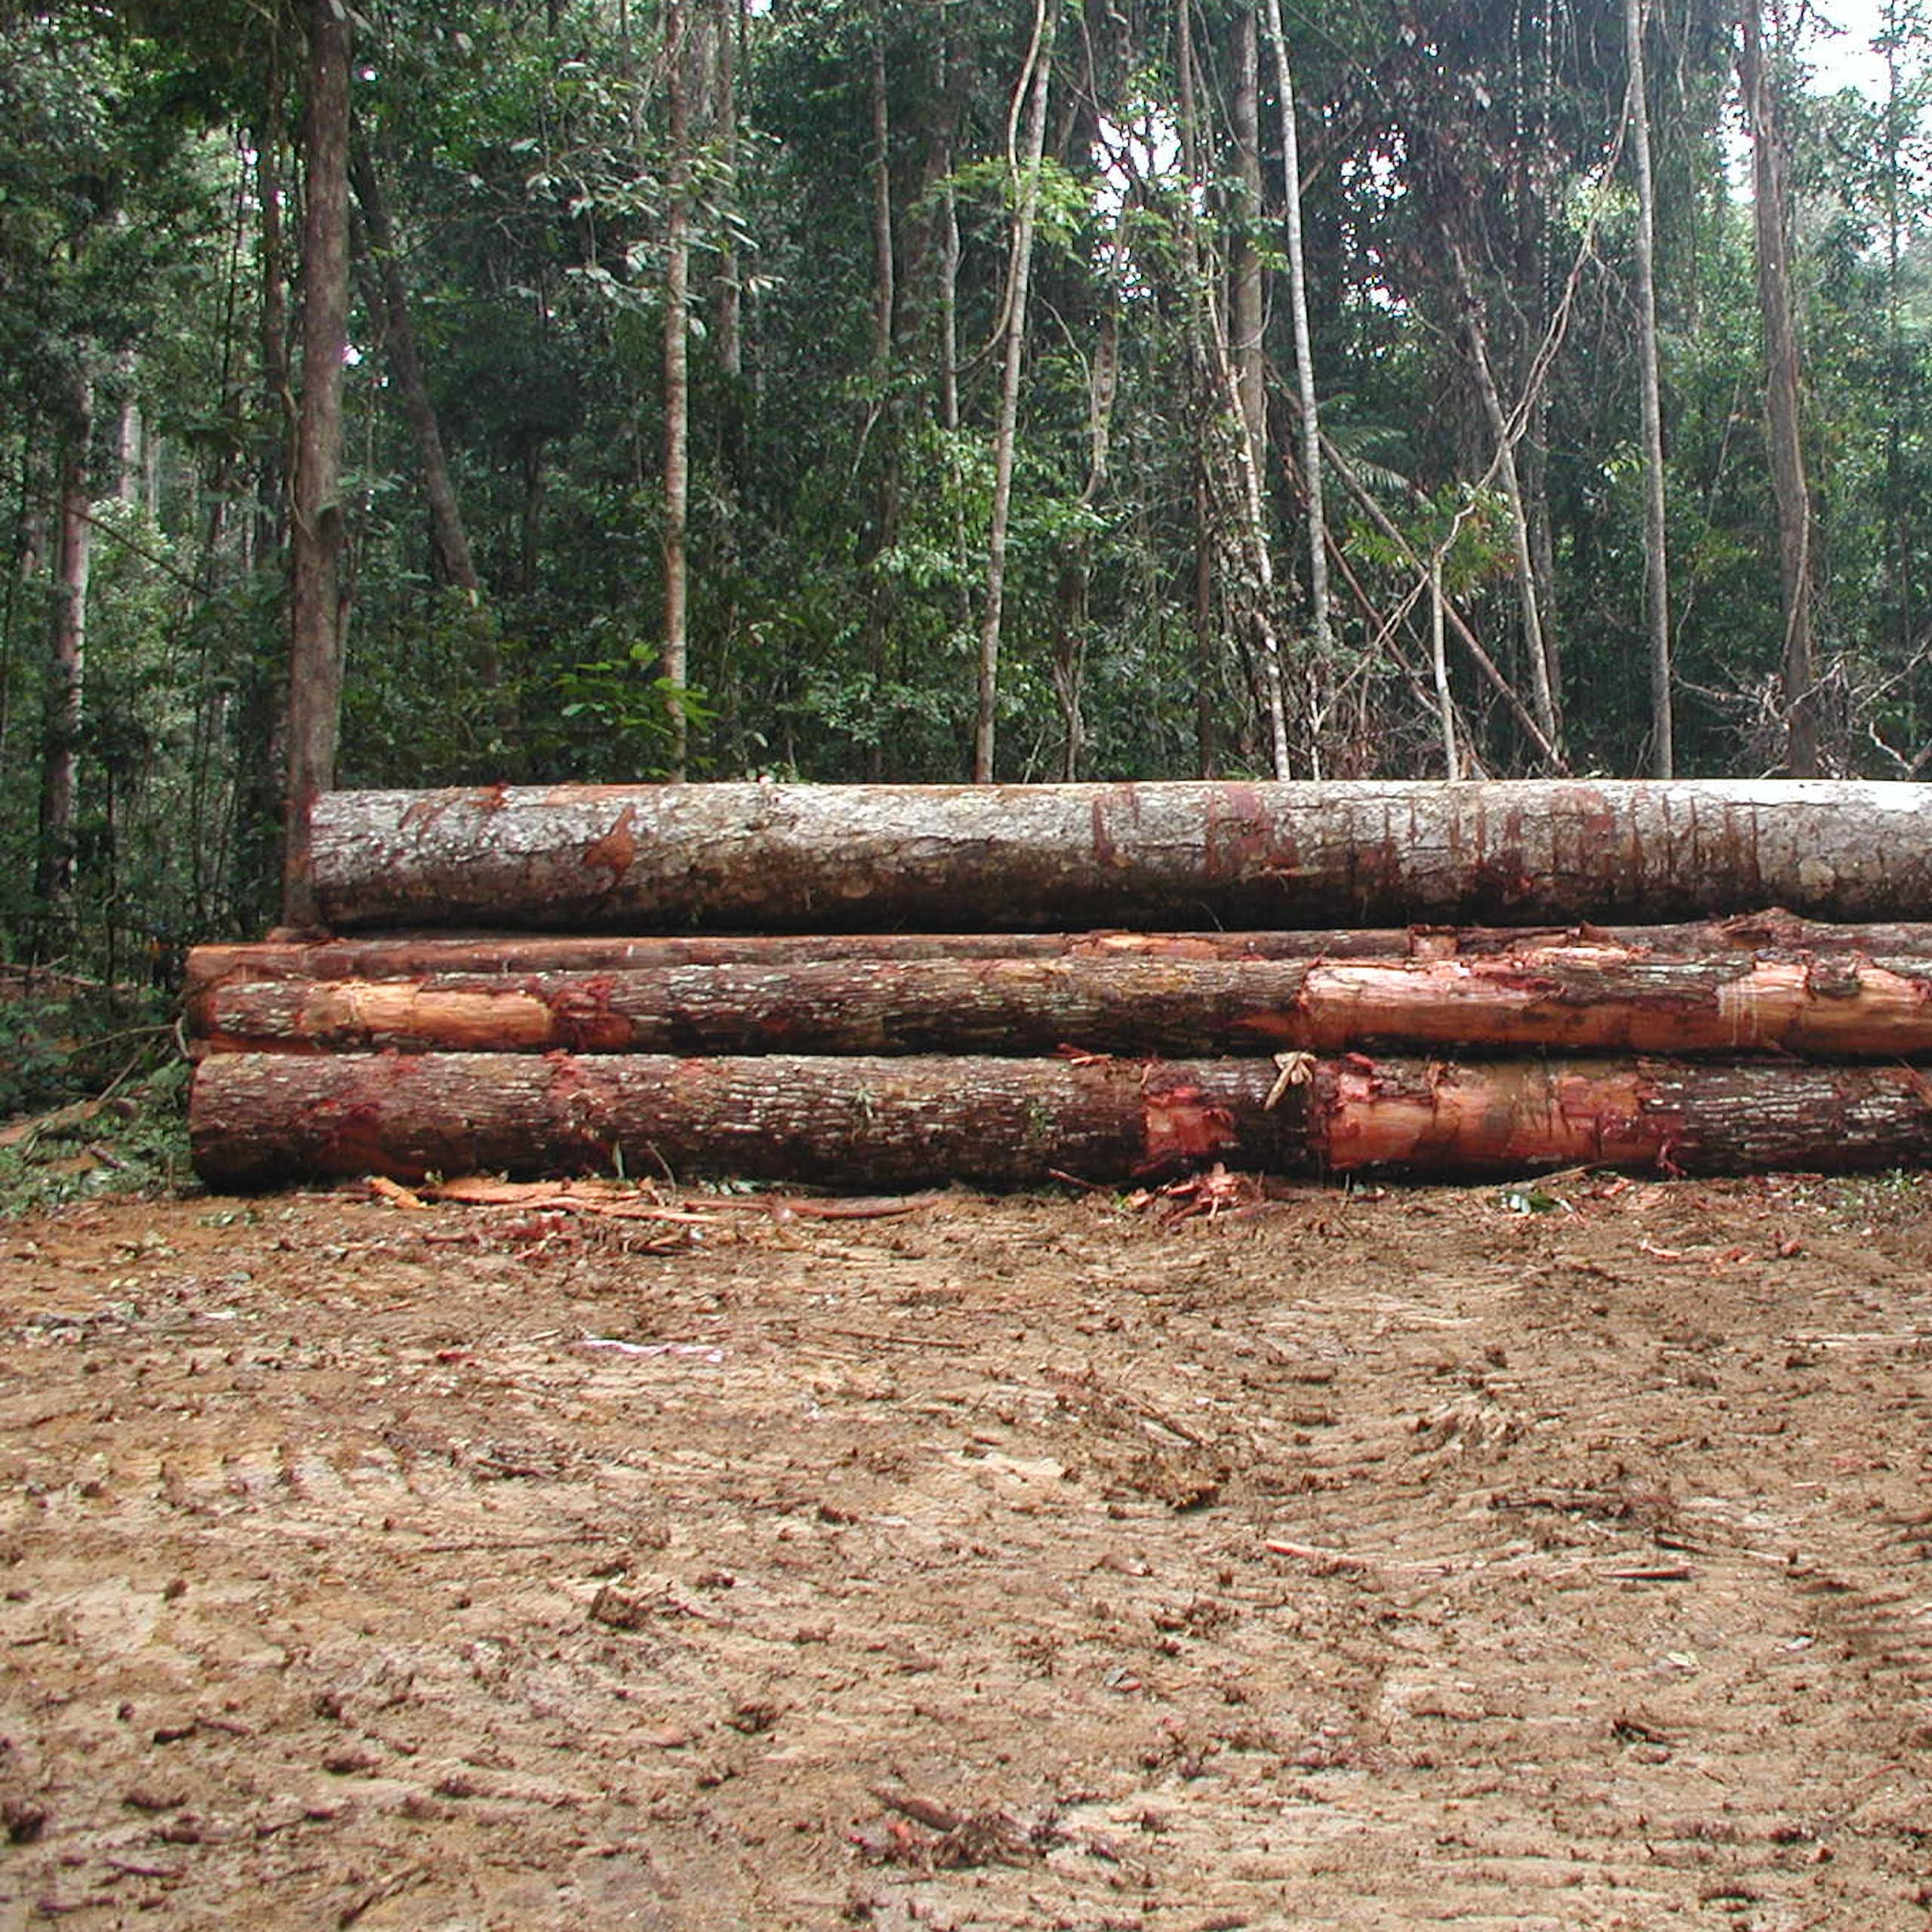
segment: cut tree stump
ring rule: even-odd
[[[1035,928],[1083,924],[1269,928],[1461,920],[1674,919],[1779,903],[1803,915],[1838,919],[1932,918],[1932,786],[1846,781],[1562,781],[1235,783],[931,787],[721,784],[331,793],[315,801],[312,820],[318,916],[332,928],[434,924],[611,931],[698,927],[752,931]]]
[[[197,1170],[213,1186],[255,1186],[306,1177],[378,1174],[407,1182],[438,1173],[730,1174],[874,1187],[952,1180],[1029,1185],[1058,1174],[1115,1185],[1158,1177],[1211,1161],[1274,1172],[1340,1173],[1365,1168],[1461,1178],[1587,1164],[1669,1173],[1864,1170],[1924,1164],[1932,1149],[1932,1082],[1909,1068],[1634,1060],[1449,1064],[1349,1056],[1276,1066],[1270,1060],[1078,1062],[975,1057],[721,1057],[231,1054],[210,1057],[196,1069],[189,1120]]]
[[[865,958],[497,975],[454,973],[392,980],[277,980],[215,984],[197,997],[195,1022],[200,1051],[654,1053],[1051,1054],[1062,1046],[1128,1054],[1250,1054],[1292,1048],[1331,1053],[1374,1043],[1483,1051],[1730,1053],[1774,1049],[1810,1056],[1907,1058],[1932,1054],[1932,960],[1869,961],[1848,953],[1764,957],[1732,949],[1702,958],[1661,957],[1601,943],[1534,947],[1497,955],[1418,959],[1269,960],[1077,954],[1045,958]]]

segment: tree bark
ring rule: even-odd
[[[92,528],[89,449],[93,420],[93,384],[85,374],[75,378],[66,416],[59,472],[59,506],[40,784],[34,896],[49,909],[66,899],[72,888],[75,856],[74,823],[79,746],[84,718],[85,678]]]
[[[1204,453],[1197,453],[1193,493],[1193,564],[1190,611],[1195,685],[1193,712],[1196,768],[1200,778],[1211,780],[1219,776],[1220,758],[1214,698],[1219,642],[1214,622],[1218,543],[1214,528],[1211,497],[1204,471]]]
[[[1111,1184],[1161,1177],[1209,1161],[1275,1172],[1383,1171],[1465,1177],[1586,1164],[1669,1173],[1723,1173],[1794,1168],[1849,1171],[1921,1165],[1932,1153],[1932,1092],[1912,1069],[1624,1061],[1378,1062],[1358,1054],[1306,1065],[1305,1083],[1281,1088],[1272,1062],[771,1057],[749,1060],[475,1054],[290,1056],[239,1054],[209,1057],[195,1073],[189,1122],[196,1169],[211,1187],[248,1187],[302,1178],[377,1173],[410,1181],[432,1173],[726,1174],[872,1187],[958,1180],[1022,1186],[1061,1174]]]
[[[1635,257],[1638,308],[1641,422],[1644,448],[1646,608],[1651,706],[1651,774],[1666,780],[1675,776],[1673,701],[1665,472],[1654,260],[1654,190],[1644,46],[1644,0],[1624,0],[1626,49],[1632,113],[1632,147],[1638,195]]]
[[[809,962],[944,960],[1155,959],[1207,961],[1482,959],[1506,953],[1588,944],[1678,958],[1861,955],[1866,959],[1932,961],[1932,924],[1817,922],[1777,909],[1737,918],[1690,923],[1611,927],[1435,926],[1186,933],[1103,930],[1078,932],[623,936],[395,933],[319,941],[290,940],[197,946],[187,955],[185,993],[192,1024],[216,988],[267,980],[405,980],[437,975],[488,976],[621,974],[639,971],[739,965],[768,970]]]
[[[1253,4],[1242,4],[1236,16],[1233,82],[1229,108],[1236,178],[1241,193],[1234,230],[1229,281],[1227,341],[1239,420],[1264,499],[1268,445],[1265,377],[1263,278],[1259,235],[1263,214],[1263,182],[1260,156],[1257,25]]]
[[[1736,951],[1703,958],[1657,957],[1592,941],[1469,958],[1220,961],[1128,955],[798,961],[506,975],[455,973],[405,978],[259,980],[214,989],[195,1012],[201,1051],[398,1051],[1051,1055],[1060,1050],[1176,1056],[1352,1051],[1370,1044],[1468,1051],[1716,1054],[1774,1051],[1814,1057],[1911,1058],[1932,1054],[1932,964],[1825,955],[1766,959]]]
[[[1761,0],[1743,0],[1739,72],[1752,138],[1756,273],[1766,358],[1767,439],[1779,529],[1781,597],[1784,621],[1783,675],[1786,727],[1786,771],[1794,778],[1815,776],[1821,768],[1813,620],[1812,514],[1802,447],[1801,368],[1789,255],[1786,157],[1777,85],[1767,66],[1762,42]]]
[[[685,0],[664,0],[663,25],[668,130],[665,283],[663,350],[664,404],[663,483],[663,632],[660,669],[666,688],[667,775],[676,780],[685,776],[688,753],[688,718],[681,698],[688,680],[688,575],[687,549],[689,496],[689,277],[691,163],[686,65],[688,36]]]
[[[116,501],[131,507],[140,500],[145,426],[139,398],[137,360],[134,347],[127,345],[116,352],[114,377],[115,409],[111,493]]]
[[[304,133],[306,195],[303,257],[302,391],[296,444],[291,540],[291,642],[283,901],[285,924],[305,925],[314,918],[309,808],[334,782],[343,667],[340,565],[343,533],[339,483],[343,431],[342,389],[349,297],[348,158],[352,17],[338,0],[312,0],[309,19],[309,69]]]
[[[1445,641],[1446,600],[1443,585],[1442,558],[1439,552],[1432,553],[1429,561],[1429,639],[1432,690],[1443,751],[1445,778],[1451,782],[1460,779],[1463,773],[1458,740],[1455,705],[1448,672]]]
[[[995,435],[995,472],[982,610],[972,772],[975,783],[991,783],[994,772],[998,660],[1001,646],[1007,550],[1035,227],[1038,208],[1048,98],[1060,0],[1038,0],[1030,66],[1023,82],[1026,122],[1024,159],[1010,153],[1016,195],[1003,325],[1003,365],[1000,410]]]
[[[885,445],[875,485],[873,525],[866,561],[866,660],[872,683],[872,733],[866,749],[866,775],[875,780],[884,775],[886,747],[883,715],[897,602],[896,577],[880,564],[897,546],[902,495],[900,408],[891,382],[898,312],[897,272],[892,189],[891,144],[884,14],[874,0],[870,68],[872,225],[873,257],[872,325],[868,396],[858,441],[862,451],[881,422],[885,423]]]
[[[1843,781],[1409,781],[1278,783],[1213,782],[1027,786],[591,786],[329,794],[315,806],[316,883],[323,917],[338,929],[423,924],[600,931],[705,926],[728,930],[1063,928],[1075,924],[1259,928],[1421,921],[1672,919],[1777,903],[1811,915],[1838,918],[1932,917],[1932,789],[1908,784]]]
[[[872,41],[869,72],[872,153],[869,166],[874,279],[871,355],[872,377],[882,389],[889,370],[894,340],[897,308],[897,263],[891,182],[891,134],[884,38],[886,29],[881,5],[875,0],[871,21]]]
[[[287,522],[286,494],[293,403],[290,390],[288,292],[284,220],[283,144],[285,138],[282,36],[269,35],[267,103],[262,128],[257,134],[256,195],[259,211],[258,255],[260,277],[259,349],[263,432],[259,447],[256,515],[257,553],[265,557],[281,547]]]
[[[737,90],[742,0],[714,0],[713,30],[718,46],[712,119],[715,134],[720,195],[725,209],[735,213],[738,193],[739,131]],[[743,287],[735,221],[728,219],[721,224],[718,240],[718,268],[714,280],[714,334],[719,367],[728,384],[736,385],[743,376]],[[731,450],[732,475],[737,478],[742,451]],[[737,401],[732,401],[734,432],[738,429]]]
[[[1293,76],[1279,0],[1266,0],[1269,35],[1272,51],[1283,134],[1284,229],[1287,247],[1291,318],[1295,349],[1303,488],[1306,494],[1315,680],[1324,710],[1333,672],[1330,586],[1318,397],[1314,375],[1302,216],[1300,152]],[[1312,750],[1319,760],[1319,734],[1312,734]]]

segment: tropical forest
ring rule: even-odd
[[[549,0],[448,9],[401,0],[72,0],[0,11],[0,957],[116,983],[168,984],[189,943],[259,933],[279,914],[292,797],[342,787],[689,777],[924,781],[1607,774],[1918,777],[1932,757],[1932,355],[1928,355],[1928,40],[1917,0],[1841,22],[1807,6],[1687,0]]]

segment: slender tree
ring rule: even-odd
[[[974,782],[991,783],[994,775],[998,663],[1001,648],[1008,537],[1034,241],[1040,192],[1050,81],[1060,0],[1037,0],[1032,35],[1008,118],[1008,164],[1015,194],[1001,327],[1002,378],[994,446],[995,473],[980,624],[978,679],[973,759]],[[1019,133],[1023,103],[1024,134]]]
[[[1266,0],[1268,32],[1272,51],[1282,127],[1284,214],[1298,394],[1303,482],[1306,500],[1315,678],[1324,700],[1333,657],[1327,533],[1322,484],[1320,421],[1312,357],[1303,221],[1300,153],[1294,80],[1279,0]],[[1320,732],[1312,731],[1309,744],[1319,776]]]
[[[84,714],[85,671],[93,528],[88,451],[93,425],[93,386],[87,375],[80,373],[73,380],[60,461],[54,594],[51,615],[48,691],[42,752],[35,894],[48,909],[57,908],[68,898],[73,883],[76,771]]]
[[[1655,198],[1644,55],[1644,0],[1623,0],[1631,110],[1631,146],[1638,195],[1635,259],[1637,288],[1644,485],[1645,578],[1651,721],[1650,768],[1653,776],[1667,779],[1675,775],[1675,746],[1666,491],[1655,272]]]
[[[301,398],[296,441],[290,543],[291,640],[283,903],[284,924],[300,928],[314,921],[309,814],[314,799],[334,784],[340,730],[346,611],[340,574],[344,531],[340,485],[343,432],[343,371],[347,343],[349,272],[348,202],[352,15],[343,0],[312,0],[308,20],[308,83],[303,131],[304,183]]]
[[[1786,730],[1785,771],[1792,777],[1816,777],[1821,768],[1814,626],[1813,518],[1803,445],[1801,374],[1790,257],[1786,140],[1778,84],[1764,39],[1761,0],[1743,0],[1739,48],[1740,75],[1752,141],[1756,275],[1766,364],[1767,432],[1779,529],[1781,598],[1783,617],[1783,676]]]
[[[382,315],[385,346],[398,408],[409,427],[422,469],[432,549],[439,577],[475,604],[480,600],[481,589],[437,415],[425,376],[388,203],[367,148],[360,140],[352,140],[349,164],[352,183],[362,214],[377,300],[372,305]],[[486,668],[487,681],[495,683],[493,663]]]
[[[660,669],[666,688],[669,747],[667,775],[675,780],[685,777],[688,747],[688,721],[683,696],[688,678],[689,345],[691,325],[689,292],[692,173],[687,65],[688,32],[686,0],[666,0],[663,19],[668,141],[663,351],[664,428],[663,475],[663,634]]]
[[[1233,212],[1227,315],[1228,352],[1239,401],[1239,416],[1251,461],[1266,496],[1267,437],[1263,265],[1260,241],[1264,192],[1260,145],[1259,42],[1254,5],[1248,0],[1238,11],[1229,118],[1239,198]]]
[[[1251,434],[1248,407],[1237,370],[1232,324],[1217,297],[1195,209],[1204,196],[1206,154],[1201,134],[1190,5],[1180,8],[1177,54],[1180,132],[1187,186],[1181,202],[1178,226],[1190,344],[1208,392],[1199,460],[1206,490],[1196,500],[1204,509],[1230,515],[1239,536],[1240,567],[1244,580],[1243,617],[1254,638],[1272,774],[1279,780],[1291,775],[1281,653],[1275,618],[1275,579],[1262,480],[1262,453]],[[1218,533],[1201,540],[1218,547]],[[1217,495],[1234,500],[1223,509]]]

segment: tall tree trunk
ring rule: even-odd
[[[742,506],[749,473],[746,400],[744,394],[745,318],[743,268],[738,246],[740,167],[738,78],[743,48],[745,0],[711,0],[711,35],[715,49],[706,114],[711,132],[710,163],[714,195],[722,217],[714,223],[715,265],[712,277],[711,340],[719,377],[713,427],[717,475],[712,534],[715,579],[727,591],[716,629],[717,679],[722,685],[739,632]]]
[[[278,20],[268,40],[266,113],[256,134],[255,204],[257,213],[259,432],[256,445],[253,549],[260,563],[281,557],[288,534],[291,457],[296,412],[291,389],[288,251],[285,225],[287,70],[291,37]],[[269,916],[279,888],[276,872],[277,843],[286,788],[290,654],[258,641],[242,660],[239,694],[231,713],[235,776],[230,801],[229,915],[249,921]]]
[[[939,321],[938,369],[938,401],[940,426],[950,435],[957,435],[961,423],[958,379],[958,287],[963,251],[949,146],[941,180],[942,220],[937,306]]]
[[[1206,438],[1202,437],[1194,454],[1194,565],[1191,614],[1195,661],[1195,718],[1198,777],[1209,780],[1219,775],[1219,752],[1214,694],[1218,655],[1214,618],[1219,543]],[[1192,0],[1182,0],[1174,11],[1179,131],[1185,192],[1181,205],[1185,267],[1189,281],[1197,283],[1201,272],[1193,211],[1196,186],[1201,180],[1192,26]],[[1190,330],[1198,337],[1200,303],[1192,287],[1186,291]],[[1196,343],[1196,370],[1204,368],[1205,358]]]
[[[1449,678],[1445,646],[1445,605],[1441,552],[1434,552],[1429,558],[1429,638],[1432,679],[1444,756],[1445,778],[1454,781],[1462,777],[1462,764],[1458,743],[1455,707]]]
[[[1275,580],[1260,471],[1235,366],[1229,325],[1220,312],[1193,216],[1196,200],[1205,189],[1205,173],[1199,134],[1190,7],[1183,5],[1176,14],[1180,137],[1189,191],[1183,200],[1181,228],[1184,276],[1189,288],[1189,322],[1195,357],[1213,399],[1206,414],[1209,432],[1201,452],[1202,472],[1210,487],[1226,481],[1229,468],[1247,575],[1244,599],[1259,662],[1260,703],[1266,718],[1272,774],[1284,780],[1291,769],[1280,641],[1274,617]],[[1231,466],[1216,448],[1215,431],[1225,426],[1233,450]]]
[[[1292,72],[1279,0],[1266,0],[1269,33],[1273,54],[1283,134],[1284,217],[1300,408],[1303,479],[1306,497],[1314,663],[1312,668],[1318,709],[1325,710],[1334,666],[1327,528],[1323,488],[1319,416],[1313,366],[1302,214],[1300,152]],[[1321,777],[1319,730],[1310,732],[1314,776]]]
[[[1211,493],[1204,471],[1204,457],[1196,459],[1194,494],[1194,565],[1191,613],[1195,665],[1195,713],[1197,776],[1208,780],[1219,776],[1219,755],[1214,696],[1217,655],[1214,617],[1217,540],[1214,528]]]
[[[73,874],[76,770],[83,717],[85,667],[92,531],[89,451],[92,429],[92,385],[85,375],[76,377],[69,401],[60,465],[58,519],[38,815],[38,845],[34,883],[35,896],[48,911],[59,909],[71,892]]]
[[[871,361],[874,382],[882,385],[890,364],[894,337],[897,291],[897,266],[891,181],[891,137],[883,14],[877,5],[874,5],[869,72],[872,155],[869,168],[873,272]]]
[[[256,549],[264,558],[281,549],[286,528],[288,456],[294,411],[290,386],[288,288],[284,224],[285,184],[282,174],[285,106],[282,35],[270,35],[267,109],[257,139],[256,183],[259,231],[257,254],[260,291],[259,354],[263,432],[258,455]]]
[[[38,595],[37,580],[44,566],[45,515],[38,506],[39,496],[35,473],[39,453],[33,425],[27,424],[18,438],[18,493],[7,572],[0,586],[0,768],[6,768],[14,729],[19,657],[17,623],[23,601]]]
[[[1549,493],[1550,383],[1540,369],[1550,344],[1564,332],[1552,315],[1554,221],[1552,206],[1564,174],[1555,120],[1555,17],[1561,0],[1525,0],[1525,10],[1534,12],[1534,136],[1521,144],[1531,163],[1524,171],[1521,225],[1524,232],[1531,300],[1520,350],[1523,382],[1528,389],[1522,425],[1522,478],[1541,632],[1559,737],[1563,720],[1561,641],[1559,635],[1553,520]]]
[[[952,511],[952,617],[954,635],[963,646],[973,635],[972,597],[964,479],[959,435],[961,423],[959,380],[958,285],[962,260],[962,243],[953,170],[953,131],[949,125],[937,159],[940,203],[940,236],[937,287],[938,414],[950,475]]]
[[[390,214],[370,155],[361,141],[352,141],[349,167],[356,199],[361,210],[376,275],[385,331],[384,342],[399,408],[411,430],[422,469],[433,554],[439,579],[462,592],[472,604],[480,601],[481,587],[433,402],[423,374]],[[494,651],[482,667],[486,685],[493,689],[497,681]]]
[[[1917,103],[1904,92],[1899,62],[1906,28],[1902,0],[1887,0],[1881,41],[1887,78],[1881,142],[1885,229],[1887,352],[1889,377],[1885,444],[1885,563],[1891,645],[1896,663],[1904,663],[1910,656],[1913,633],[1912,556],[1903,475],[1903,411],[1908,382],[1901,274],[1906,232],[1905,216],[1908,185],[1906,145]]]
[[[1756,272],[1766,361],[1767,438],[1779,527],[1781,597],[1783,618],[1783,677],[1786,731],[1785,770],[1792,777],[1816,776],[1820,768],[1819,709],[1814,657],[1811,505],[1804,463],[1801,359],[1796,330],[1789,240],[1786,162],[1779,88],[1764,48],[1761,0],[1743,0],[1739,72],[1752,138]]]
[[[1238,438],[1238,468],[1256,586],[1257,607],[1254,616],[1275,777],[1287,777],[1288,754],[1281,649],[1275,617],[1275,583],[1268,518],[1268,423],[1264,346],[1265,309],[1263,266],[1258,239],[1265,205],[1260,156],[1259,40],[1253,0],[1247,0],[1237,15],[1235,65],[1230,113],[1241,202],[1235,235],[1225,341]],[[1311,718],[1308,741],[1312,752],[1319,727]]]
[[[1666,780],[1675,775],[1672,657],[1665,475],[1654,263],[1654,192],[1644,47],[1644,0],[1623,0],[1632,113],[1632,137],[1638,205],[1635,254],[1638,297],[1644,474],[1646,592],[1651,715],[1651,775]]]
[[[140,501],[143,423],[137,388],[137,373],[136,352],[131,345],[116,353],[114,383],[115,403],[112,494],[118,502],[131,507]]]
[[[1234,229],[1228,300],[1228,345],[1239,405],[1239,418],[1265,499],[1268,443],[1265,374],[1263,271],[1259,236],[1264,205],[1260,138],[1258,35],[1253,4],[1243,4],[1236,16],[1233,85],[1229,106],[1236,176],[1241,195]]]
[[[717,44],[712,121],[715,130],[719,190],[727,208],[734,206],[738,193],[739,124],[737,89],[742,17],[740,0],[714,0],[714,32]],[[719,368],[729,384],[736,385],[743,372],[743,291],[735,223],[728,220],[721,224],[715,288],[713,331]],[[734,477],[740,452],[729,449]],[[735,432],[738,413],[734,401],[730,415]]]
[[[888,671],[888,652],[896,604],[892,580],[878,566],[878,559],[897,544],[901,496],[898,410],[891,389],[897,306],[897,267],[891,180],[891,142],[883,12],[874,5],[870,67],[872,222],[873,285],[869,394],[861,445],[879,421],[886,423],[886,444],[875,487],[874,520],[866,595],[866,657],[875,708],[881,703]],[[868,748],[868,774],[875,779],[884,775],[885,746],[880,728]]]
[[[352,17],[340,0],[311,0],[309,25],[309,63],[303,140],[306,186],[303,256],[302,391],[296,445],[290,552],[291,641],[283,903],[284,924],[304,927],[315,918],[310,818],[315,801],[333,786],[340,728],[344,613],[340,574],[344,528],[339,485],[343,436],[342,392],[349,300],[348,161]]]
[[[995,434],[995,476],[982,608],[973,766],[974,783],[990,783],[994,774],[998,660],[1001,646],[1008,541],[1035,231],[1038,202],[1048,92],[1060,0],[1037,0],[1032,39],[1010,117],[1008,158],[1016,193],[1002,327],[1003,366],[999,413]],[[1024,155],[1016,151],[1014,138],[1024,100]]]
[[[668,169],[663,333],[663,636],[660,669],[667,689],[668,773],[673,780],[684,777],[688,752],[688,720],[681,697],[688,681],[688,572],[687,549],[689,496],[689,277],[691,162],[686,66],[689,35],[685,0],[664,0],[663,26],[667,111]]]

